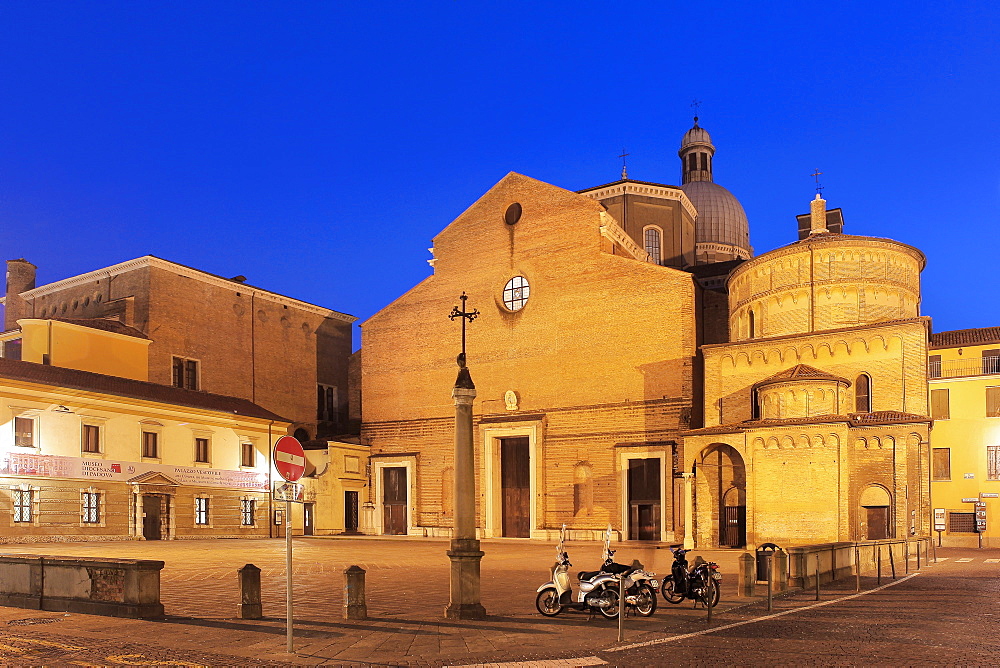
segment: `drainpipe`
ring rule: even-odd
[[[269,537],[274,538],[273,505],[273,495],[271,455],[272,445],[272,427],[275,421],[271,420],[268,426],[268,446],[266,452],[268,484],[268,515]]]

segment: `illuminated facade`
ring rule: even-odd
[[[1000,547],[1000,531],[997,526],[1000,510],[1000,378],[1000,327],[935,332],[930,338],[929,361],[929,390],[931,414],[933,418],[931,484],[936,526],[944,546],[975,546]],[[985,510],[986,531],[978,531],[975,514],[977,502],[983,504],[979,510]]]

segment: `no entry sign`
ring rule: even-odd
[[[278,439],[273,448],[273,461],[278,472],[286,481],[295,482],[301,477],[305,469],[305,456],[303,448],[296,438],[286,435]]]

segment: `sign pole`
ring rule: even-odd
[[[294,653],[293,626],[293,595],[292,558],[292,502],[287,499],[285,504],[286,512],[286,521],[285,525],[286,543],[286,644],[288,653]]]
[[[305,453],[299,441],[291,436],[283,436],[274,444],[272,455],[275,468],[284,480],[293,484],[282,492],[285,496],[286,577],[286,647],[288,653],[294,653],[293,624],[293,606],[292,539],[293,533],[292,510],[292,497],[297,495],[295,482],[301,477],[305,469]],[[274,496],[277,490],[272,490]]]

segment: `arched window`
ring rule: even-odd
[[[751,391],[751,419],[756,420],[761,419],[762,415],[761,405],[761,400],[757,388],[753,388]]]
[[[755,315],[754,310],[748,310],[748,334],[750,339],[755,338],[756,334]]]
[[[707,153],[700,153],[701,159],[701,169],[708,171],[708,157]]]
[[[691,153],[689,156],[689,171],[693,171],[697,169],[697,154]]]
[[[855,411],[861,413],[868,413],[872,412],[871,384],[871,378],[866,374],[860,374],[855,381]]]
[[[661,264],[661,232],[659,228],[651,226],[644,228],[644,246],[646,251],[650,256],[653,262],[658,265]]]

